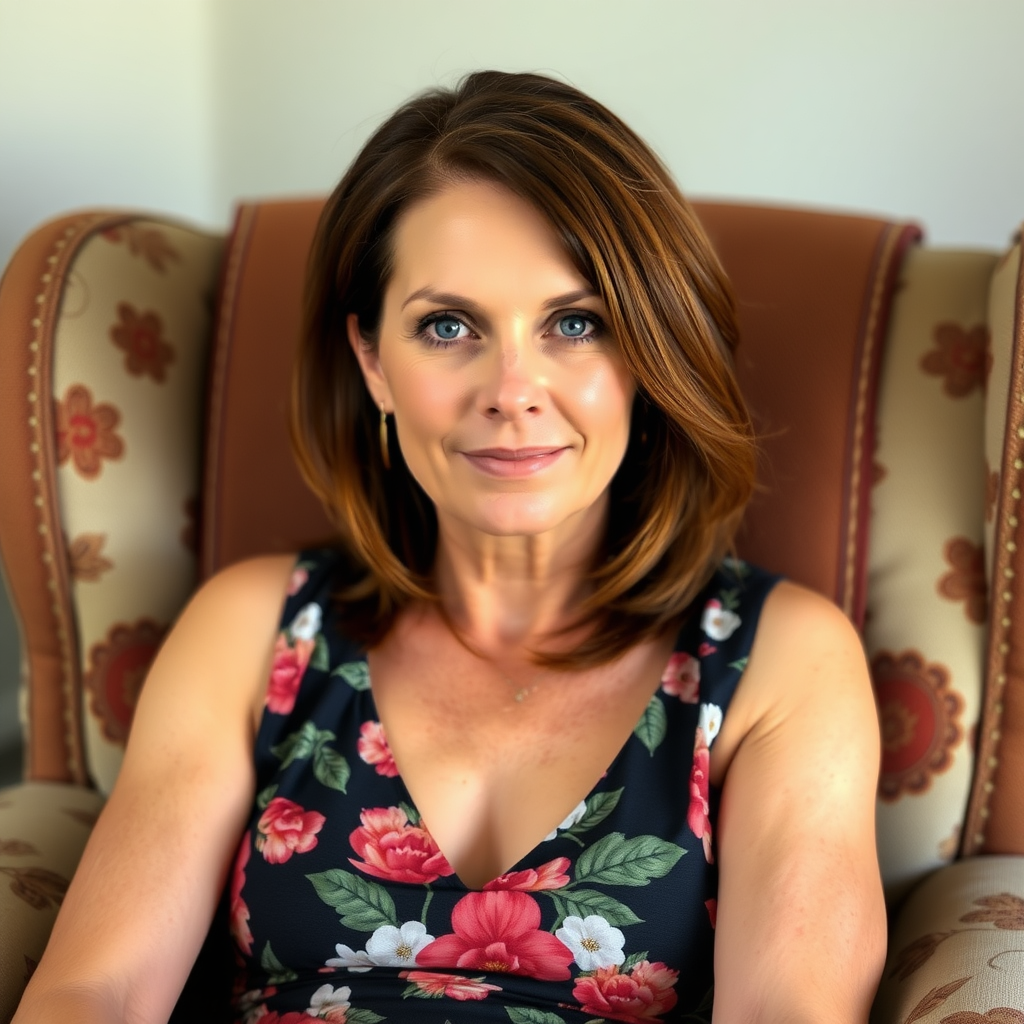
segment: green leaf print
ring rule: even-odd
[[[273,798],[279,788],[277,784],[273,784],[268,786],[259,793],[256,800],[257,808],[264,811]]]
[[[384,925],[399,926],[394,901],[383,886],[341,869],[332,869],[324,872],[307,875],[320,899],[338,912],[343,925],[354,930],[371,932]]]
[[[442,990],[434,991],[426,991],[415,983],[410,983],[402,992],[403,999],[413,997],[427,999],[438,999],[442,998],[444,994]]]
[[[563,837],[567,836],[575,838],[596,826],[606,818],[616,807],[624,790],[620,789],[613,791],[595,794],[585,800],[586,810],[582,818],[569,829],[561,833]]]
[[[592,846],[585,849],[577,861],[575,883],[638,886],[648,884],[651,879],[663,877],[670,871],[685,852],[683,848],[652,835],[642,835],[628,839],[620,831],[605,836]]]
[[[366,1008],[356,1008],[351,1006],[346,1010],[344,1019],[346,1024],[377,1024],[381,1021],[386,1020],[386,1018]]]
[[[636,952],[627,957],[623,963],[619,967],[619,974],[625,974],[629,972],[640,963],[649,958],[649,951],[643,951],[641,952]]]
[[[643,919],[639,918],[629,907],[605,893],[595,890],[571,890],[563,889],[558,891],[549,893],[561,917],[576,916],[583,918],[592,915],[598,915],[605,918],[610,925],[618,927],[642,923]]]
[[[321,746],[316,749],[313,758],[313,771],[315,776],[322,784],[343,793],[347,792],[346,787],[351,774],[351,770],[345,757],[332,748],[325,746]]]
[[[276,957],[273,952],[269,940],[263,950],[260,962],[263,969],[267,974],[267,980],[269,985],[277,985],[297,980],[298,974],[284,966]]]
[[[292,733],[279,743],[271,748],[271,753],[282,760],[281,769],[286,768],[295,761],[309,757],[315,747],[318,736],[318,731],[313,721],[307,721],[299,731]]]
[[[517,1007],[506,1007],[506,1011],[513,1024],[564,1024],[564,1020],[554,1013],[535,1008]]]
[[[310,667],[316,670],[325,672],[329,670],[330,665],[329,650],[326,639],[322,633],[318,633],[314,639],[314,647],[310,662]]]
[[[408,803],[402,801],[398,803],[400,808],[405,814],[410,824],[414,826],[418,826],[420,822],[420,816],[416,809]]]
[[[749,656],[744,656],[730,663],[728,667],[740,671],[740,672],[745,671],[749,660]]]
[[[731,589],[729,590],[723,590],[719,591],[719,599],[723,608],[730,611],[733,611],[740,606],[739,589]]]
[[[368,667],[365,661],[356,661],[342,664],[333,670],[331,677],[339,676],[356,691],[365,691],[370,689],[370,683]]]
[[[634,733],[652,755],[664,739],[667,732],[667,715],[659,696],[653,695],[640,720],[635,728]]]

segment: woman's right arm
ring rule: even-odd
[[[266,685],[275,635],[293,558],[275,556],[238,563],[212,579],[194,596],[165,642],[150,671],[139,700],[119,777],[88,843],[57,920],[49,943],[12,1024],[163,1022],[167,1021],[208,929],[252,802],[254,789],[252,752],[256,717]]]

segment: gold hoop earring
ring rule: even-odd
[[[384,409],[384,402],[379,403],[381,412],[379,431],[382,461],[385,469],[389,470],[391,466],[388,439],[388,435],[387,416]]]

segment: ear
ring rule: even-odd
[[[359,364],[367,387],[375,404],[379,408],[383,402],[385,412],[391,412],[393,408],[390,391],[381,367],[378,352],[367,343],[360,332],[357,315],[351,312],[346,319],[348,341]]]

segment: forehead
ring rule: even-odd
[[[402,212],[396,224],[393,240],[393,273],[388,288],[407,293],[423,287],[470,289],[475,286],[489,290],[502,283],[508,288],[565,291],[588,284],[568,256],[553,226],[538,209],[503,186],[485,182],[455,182],[437,193],[413,203]]]

